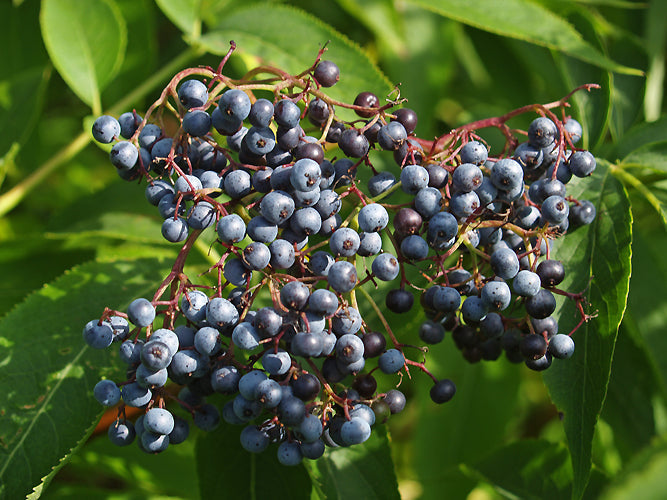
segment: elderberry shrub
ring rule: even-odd
[[[135,112],[97,118],[92,135],[101,143],[113,143],[110,159],[122,179],[146,182],[145,199],[163,216],[162,236],[181,247],[171,273],[151,297],[134,299],[126,311],[107,310],[84,326],[83,337],[91,348],[104,349],[116,343],[128,373],[125,381],[102,380],[91,390],[102,406],[122,405],[108,438],[121,447],[136,440],[147,453],[158,453],[187,439],[190,423],[177,414],[189,413],[194,425],[208,432],[222,423],[244,426],[240,445],[250,453],[260,453],[274,443],[279,462],[288,466],[322,456],[326,447],[351,446],[366,442],[374,427],[405,408],[406,396],[395,388],[404,372],[421,371],[434,381],[430,394],[434,403],[446,403],[456,394],[455,382],[430,373],[420,346],[408,346],[407,336],[429,345],[439,344],[449,334],[468,361],[497,360],[503,351],[511,362],[523,361],[532,370],[542,370],[575,354],[571,332],[558,332],[555,294],[576,300],[584,321],[584,297],[558,289],[569,268],[549,251],[548,241],[595,219],[595,206],[567,195],[567,183],[592,174],[596,160],[589,152],[567,150],[581,138],[581,127],[572,117],[562,124],[548,108],[535,105],[539,113],[527,131],[528,141],[511,150],[521,135],[509,140],[505,155],[493,156],[472,129],[504,125],[510,115],[465,126],[431,143],[416,138],[417,114],[390,101],[385,106],[373,92],[361,91],[350,105],[331,100],[323,90],[345,77],[333,62],[319,59],[311,68],[295,77],[279,70],[262,85],[276,84],[273,101],[252,96],[252,81],[231,80],[218,71],[196,67],[179,72],[143,119]],[[219,256],[207,275],[188,275],[185,266],[190,251],[203,231],[213,232],[211,254]],[[415,332],[390,330],[379,303],[395,315],[414,310],[416,296],[427,318]],[[368,155],[369,147],[395,156],[395,171],[376,172]],[[160,123],[150,122],[162,112],[173,112],[182,126],[169,138]],[[364,127],[340,120],[337,107],[349,107],[367,121]],[[363,318],[357,303],[366,300],[381,320]],[[133,424],[125,418],[124,405],[145,410]],[[218,393],[229,398],[221,411],[212,402]],[[379,369],[390,386],[380,387],[372,372]],[[338,149],[325,159],[324,143],[337,143]],[[304,135],[314,126],[320,130],[320,138]]]

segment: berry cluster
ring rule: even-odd
[[[117,445],[127,445],[137,437],[142,450],[156,453],[187,438],[188,422],[165,407],[175,399],[201,430],[212,430],[221,420],[244,426],[240,443],[249,452],[259,452],[278,441],[277,459],[286,466],[322,456],[327,446],[351,446],[368,440],[373,426],[405,408],[405,396],[398,388],[378,389],[377,370],[395,386],[412,370],[422,371],[434,381],[430,395],[435,403],[449,402],[457,390],[451,379],[438,379],[425,367],[427,347],[405,344],[406,332],[394,332],[371,292],[382,282],[395,283],[384,297],[386,309],[399,314],[412,312],[416,293],[428,317],[417,333],[424,345],[440,344],[448,330],[468,361],[495,360],[502,354],[535,370],[547,369],[554,358],[569,358],[575,351],[571,334],[558,334],[555,293],[575,300],[585,322],[584,296],[559,290],[566,267],[552,256],[549,242],[573,226],[590,223],[596,214],[593,204],[566,196],[566,183],[572,178],[589,176],[596,166],[592,154],[574,148],[583,131],[573,118],[558,119],[551,109],[565,110],[567,101],[523,107],[504,116],[466,125],[430,142],[416,137],[417,114],[394,99],[382,105],[374,94],[362,91],[351,105],[333,100],[323,90],[339,81],[339,67],[320,56],[312,67],[297,76],[265,66],[237,81],[221,74],[229,53],[218,68],[189,68],[176,75],[143,119],[134,112],[97,118],[92,129],[96,141],[114,144],[109,157],[122,179],[146,182],[146,199],[160,211],[164,239],[183,244],[172,270],[151,298],[136,298],[124,312],[107,309],[84,327],[83,337],[91,347],[103,349],[118,341],[121,359],[128,365],[127,380],[118,384],[104,379],[94,387],[94,396],[105,407],[122,403],[108,437]],[[200,283],[191,280],[183,269],[196,238],[211,226],[218,236],[211,250],[221,255]],[[507,137],[505,149],[494,158],[475,130],[497,126]],[[538,113],[521,144],[506,121],[526,112]],[[375,170],[370,152],[391,151],[397,172]],[[228,397],[221,411],[205,399],[217,392]],[[125,416],[127,406],[146,410],[134,424]],[[362,305],[376,312],[378,325],[364,319]],[[345,122],[338,113],[344,108],[361,118]],[[325,159],[331,149],[342,158]],[[169,119],[178,123],[168,135]]]

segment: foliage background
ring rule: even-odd
[[[419,498],[666,498],[667,456],[665,409],[667,294],[666,214],[667,126],[663,101],[667,4],[663,1],[585,0],[358,0],[271,2],[208,0],[14,0],[0,3],[4,51],[0,74],[0,439],[0,497],[92,498],[203,497],[244,497]],[[601,316],[576,334],[576,357],[541,376],[505,362],[467,365],[448,339],[430,353],[429,364],[456,381],[459,391],[452,403],[438,408],[427,399],[428,381],[419,377],[405,389],[413,402],[389,423],[390,438],[380,429],[368,446],[333,452],[317,463],[285,471],[269,456],[251,457],[238,447],[238,430],[223,425],[215,434],[199,435],[155,458],[135,449],[117,449],[92,432],[101,413],[90,392],[101,375],[118,375],[114,354],[92,352],[81,344],[81,326],[107,305],[123,309],[131,299],[151,290],[165,273],[176,250],[161,240],[158,221],[143,199],[141,188],[118,180],[102,149],[91,144],[90,125],[97,114],[146,109],[172,74],[189,65],[216,64],[231,38],[240,46],[229,67],[237,77],[262,59],[296,72],[310,65],[321,44],[331,39],[327,56],[339,64],[343,76],[335,91],[350,102],[361,89],[385,95],[395,82],[420,116],[419,136],[435,136],[475,119],[498,115],[525,104],[557,100],[579,84],[596,81],[603,89],[573,97],[572,115],[585,126],[584,145],[599,157],[599,167],[584,194],[598,204],[598,219],[590,229],[568,236],[558,253],[568,263],[569,288],[583,289],[593,275],[589,300]],[[423,318],[415,315],[404,328],[408,339]],[[573,314],[565,309],[561,329]]]

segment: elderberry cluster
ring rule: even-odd
[[[322,456],[326,448],[361,444],[369,438],[373,427],[404,408],[406,400],[396,384],[417,369],[433,379],[431,397],[436,404],[451,400],[457,389],[450,379],[439,379],[426,368],[426,347],[406,344],[411,332],[392,330],[373,294],[381,281],[394,283],[383,299],[387,309],[400,314],[412,312],[416,293],[429,319],[420,326],[418,336],[425,345],[440,344],[448,330],[468,361],[497,359],[504,350],[511,361],[524,361],[529,368],[543,370],[556,358],[569,358],[575,349],[570,334],[558,334],[555,292],[577,301],[584,320],[582,295],[559,291],[566,265],[552,257],[549,240],[565,233],[569,226],[591,223],[596,213],[592,203],[568,198],[565,185],[573,177],[590,176],[596,165],[592,154],[574,148],[583,131],[574,119],[559,120],[547,105],[526,108],[541,115],[531,123],[525,143],[508,134],[508,155],[493,156],[474,130],[492,126],[505,130],[510,115],[462,127],[431,142],[416,137],[417,113],[390,99],[384,106],[372,92],[361,92],[352,105],[332,100],[323,90],[339,81],[339,69],[333,62],[320,59],[299,76],[264,68],[269,78],[231,81],[219,68],[193,68],[177,74],[143,119],[135,112],[97,118],[92,129],[96,141],[114,144],[109,157],[122,179],[146,182],[145,196],[162,218],[162,235],[170,242],[184,242],[173,267],[152,298],[137,298],[124,312],[107,309],[83,328],[84,340],[99,350],[116,342],[128,376],[121,384],[102,379],[93,390],[102,406],[119,406],[117,422],[109,428],[110,441],[122,446],[137,440],[144,451],[155,453],[186,439],[190,426],[171,402],[175,400],[201,430],[213,430],[221,421],[242,426],[241,445],[250,452],[260,452],[276,441],[278,461],[289,466]],[[208,228],[215,232],[214,263],[202,282],[191,281],[184,266],[196,239]],[[390,151],[397,171],[376,171],[368,152]],[[379,389],[375,371],[387,374],[394,385]],[[133,424],[126,416],[126,406],[145,410]],[[360,119],[345,122],[337,111],[353,110]],[[217,393],[225,397],[221,410],[208,400]],[[363,318],[362,311],[374,309],[377,324]],[[178,123],[168,135],[169,117]]]

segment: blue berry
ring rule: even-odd
[[[123,170],[128,170],[134,167],[138,161],[139,153],[136,147],[131,143],[126,141],[122,141],[115,144],[110,151],[110,162],[117,168]]]
[[[372,197],[376,197],[385,192],[395,185],[397,181],[395,175],[390,172],[384,171],[371,177],[368,182],[368,189],[369,193]]]
[[[220,219],[217,224],[216,229],[219,239],[225,243],[230,244],[238,243],[240,241],[245,237],[246,231],[246,226],[242,218],[236,214],[229,214]]]
[[[180,85],[178,92],[178,98],[182,105],[186,108],[200,107],[205,105],[208,100],[208,91],[206,85],[197,80],[188,80]]]
[[[268,127],[251,127],[243,138],[243,142],[251,153],[261,156],[270,153],[274,148],[276,144],[275,134],[274,134],[273,130]]]
[[[469,141],[461,148],[460,155],[462,163],[471,163],[479,166],[484,164],[488,157],[488,152],[486,146],[477,141]]]
[[[209,133],[211,126],[211,116],[206,111],[200,110],[196,110],[192,111],[188,111],[184,116],[182,122],[183,131],[194,137],[202,137]]]
[[[569,157],[568,164],[569,168],[572,174],[578,177],[585,177],[591,175],[596,167],[596,161],[594,156],[588,151],[576,151]]]
[[[199,290],[190,290],[185,293],[180,302],[181,310],[187,319],[196,324],[201,323],[206,317],[206,310],[209,299],[205,293]]]
[[[420,190],[415,196],[414,201],[415,209],[426,220],[430,219],[435,215],[439,213],[441,209],[442,195],[439,190],[433,187],[427,187]]]
[[[506,280],[514,278],[519,271],[519,267],[520,267],[518,258],[515,252],[508,248],[499,248],[491,254],[490,264],[495,274],[499,277]]]
[[[545,289],[541,289],[536,295],[527,298],[525,304],[526,311],[532,318],[543,319],[551,315],[555,310],[556,306],[556,302],[555,298],[551,292]]]
[[[249,322],[240,322],[234,329],[232,333],[232,340],[235,345],[244,350],[252,350],[258,347],[261,337],[256,329]]]
[[[424,342],[428,344],[438,344],[444,339],[445,333],[444,327],[440,323],[428,320],[421,324],[418,333],[420,339]]]
[[[241,376],[237,368],[232,365],[227,365],[216,369],[211,372],[211,385],[214,391],[223,394],[232,394],[237,392],[239,383]]]
[[[383,126],[379,130],[377,136],[377,141],[382,149],[393,151],[398,149],[402,142],[407,139],[407,133],[405,128],[399,121],[393,121]]]
[[[418,165],[406,165],[401,171],[400,179],[402,188],[406,193],[415,195],[420,190],[428,186],[429,178],[428,172],[425,168]]]
[[[112,380],[100,380],[95,386],[93,391],[95,399],[103,406],[115,406],[120,400],[121,396],[121,392],[117,385]]]
[[[267,448],[270,443],[270,437],[263,431],[262,431],[255,426],[249,425],[242,430],[240,437],[241,446],[247,451],[253,453],[261,453]]]
[[[284,351],[280,350],[276,353],[270,352],[265,353],[262,359],[262,365],[267,372],[272,375],[283,375],[290,369],[292,360],[289,354]]]
[[[563,197],[557,195],[553,195],[544,200],[541,206],[541,213],[544,220],[552,224],[559,224],[567,220],[569,213],[569,205]]]
[[[440,404],[450,401],[456,393],[456,387],[454,383],[449,379],[443,379],[436,382],[430,391],[430,397],[435,403]]]
[[[169,434],[169,442],[174,445],[179,444],[185,441],[189,434],[189,426],[188,422],[184,419],[174,415],[174,426],[173,430]]]
[[[155,434],[167,434],[171,433],[174,427],[174,417],[168,410],[160,408],[152,408],[144,415],[143,426],[145,431],[151,432]]]
[[[357,274],[355,266],[351,263],[346,261],[337,261],[330,267],[327,279],[329,286],[339,293],[345,293],[351,291],[356,286],[357,280]]]
[[[121,114],[118,120],[120,127],[120,134],[124,139],[129,139],[133,136],[142,120],[141,116],[137,115],[133,112],[126,112]]]
[[[590,224],[595,219],[596,211],[594,204],[588,200],[580,200],[578,204],[573,205],[570,210],[569,219],[574,227],[578,226]]]
[[[295,162],[290,172],[290,181],[293,188],[300,191],[310,191],[319,188],[319,184],[321,179],[321,172],[320,165],[315,161],[309,158],[302,158]]]
[[[136,433],[134,425],[130,422],[117,420],[114,424],[110,425],[108,431],[108,437],[113,444],[117,446],[126,446],[132,443],[136,437]]]
[[[405,363],[405,359],[403,355],[399,350],[395,349],[389,349],[378,358],[378,366],[383,373],[390,374],[399,372],[403,367]]]
[[[263,98],[259,98],[252,104],[248,118],[248,119],[253,126],[260,127],[268,127],[274,114],[274,108],[273,103]]]
[[[520,270],[512,282],[512,287],[515,293],[524,297],[531,297],[538,293],[541,287],[541,282],[540,278],[537,274],[527,270]]]
[[[149,123],[144,126],[139,134],[138,139],[139,146],[146,149],[150,150],[155,142],[162,136],[162,131],[160,127],[154,124]]]
[[[295,263],[295,252],[293,244],[283,239],[277,239],[269,244],[270,255],[270,265],[275,269],[288,269]]]
[[[103,349],[111,345],[113,341],[113,329],[111,325],[108,321],[101,322],[98,320],[90,320],[85,326],[83,330],[83,337],[87,344],[96,349]]]
[[[278,225],[290,218],[294,211],[295,205],[293,198],[286,192],[278,190],[279,191],[273,191],[265,195],[260,202],[260,212],[263,217],[274,224]]]
[[[229,300],[219,297],[213,297],[208,303],[206,307],[206,319],[208,323],[222,329],[233,327],[238,323],[239,317],[238,311]]]
[[[562,334],[557,334],[550,338],[548,346],[548,352],[554,357],[561,359],[565,359],[569,358],[573,355],[575,346],[574,342],[570,336]]]
[[[536,147],[543,148],[552,144],[556,139],[558,135],[558,130],[553,121],[545,117],[539,117],[532,121],[528,130],[528,134],[529,142]]]
[[[172,185],[165,181],[161,179],[156,179],[151,182],[147,186],[145,190],[145,195],[148,202],[153,205],[157,207],[162,197],[168,194],[174,194],[175,191]]]
[[[360,245],[357,251],[357,254],[364,257],[379,254],[382,248],[382,238],[380,234],[376,232],[365,232],[360,234]]]
[[[279,418],[284,425],[291,426],[297,426],[303,421],[306,415],[306,408],[303,401],[293,396],[286,396],[288,397],[283,397],[278,407]]]
[[[583,130],[581,124],[576,120],[572,118],[568,118],[563,124],[565,131],[570,135],[570,139],[572,142],[572,144],[576,144],[581,138],[583,134]]]
[[[402,240],[400,247],[401,252],[407,259],[417,261],[425,259],[428,255],[429,248],[427,243],[420,235],[411,235]]]
[[[142,407],[149,403],[152,397],[152,393],[150,389],[142,387],[135,382],[123,386],[121,392],[123,400],[127,406],[136,407]]]
[[[329,242],[329,245],[334,256],[339,257],[337,256],[349,257],[354,256],[359,248],[360,242],[359,234],[351,228],[345,228],[336,229],[332,235]]]
[[[367,421],[361,418],[354,417],[342,424],[340,431],[341,437],[347,444],[351,445],[360,444],[366,441],[371,436],[371,428]]]
[[[373,274],[379,279],[383,281],[392,281],[397,277],[400,271],[400,265],[398,259],[390,253],[386,252],[377,256],[373,261],[371,267]],[[331,275],[331,270],[329,274]]]
[[[463,219],[470,217],[480,206],[480,201],[476,191],[455,193],[451,198],[449,208],[452,213],[458,218]]]
[[[218,409],[214,406],[210,404],[205,404],[194,410],[193,422],[195,426],[204,431],[212,431],[220,424],[220,414]]]
[[[509,306],[511,299],[511,292],[509,286],[503,281],[488,281],[481,290],[481,299],[489,310],[504,310]]]
[[[470,192],[477,189],[481,185],[484,176],[480,168],[476,165],[472,163],[464,163],[455,168],[452,177],[452,188],[458,192]]]
[[[193,229],[198,230],[205,229],[215,223],[217,211],[211,203],[203,201],[199,201],[190,211],[187,218],[187,226]]]
[[[117,119],[108,115],[102,115],[95,120],[92,127],[92,135],[98,142],[106,144],[110,143],[121,134],[121,126]]]
[[[140,362],[140,355],[141,349],[144,343],[142,340],[137,340],[136,343],[131,340],[125,340],[119,348],[119,356],[121,360],[130,365],[136,364]]]
[[[486,317],[488,309],[484,301],[480,297],[474,296],[468,296],[463,302],[461,309],[462,316],[465,322],[473,324],[478,323]]]
[[[389,221],[389,216],[386,209],[382,205],[375,203],[371,203],[361,208],[358,215],[358,223],[361,230],[365,232],[376,232],[385,228]]]
[[[491,180],[494,186],[500,190],[508,192],[519,188],[523,183],[523,170],[518,162],[510,158],[506,158],[498,161],[494,164],[491,173]]]
[[[217,329],[207,326],[199,329],[194,336],[194,348],[201,354],[207,356],[212,356],[218,353],[221,348],[220,335]]]
[[[143,387],[151,388],[164,386],[168,379],[168,370],[165,368],[155,371],[148,368],[144,364],[140,364],[137,369],[136,374],[136,382]]]
[[[128,307],[127,312],[129,321],[139,327],[145,327],[153,323],[156,313],[154,306],[145,298],[137,298]]]

